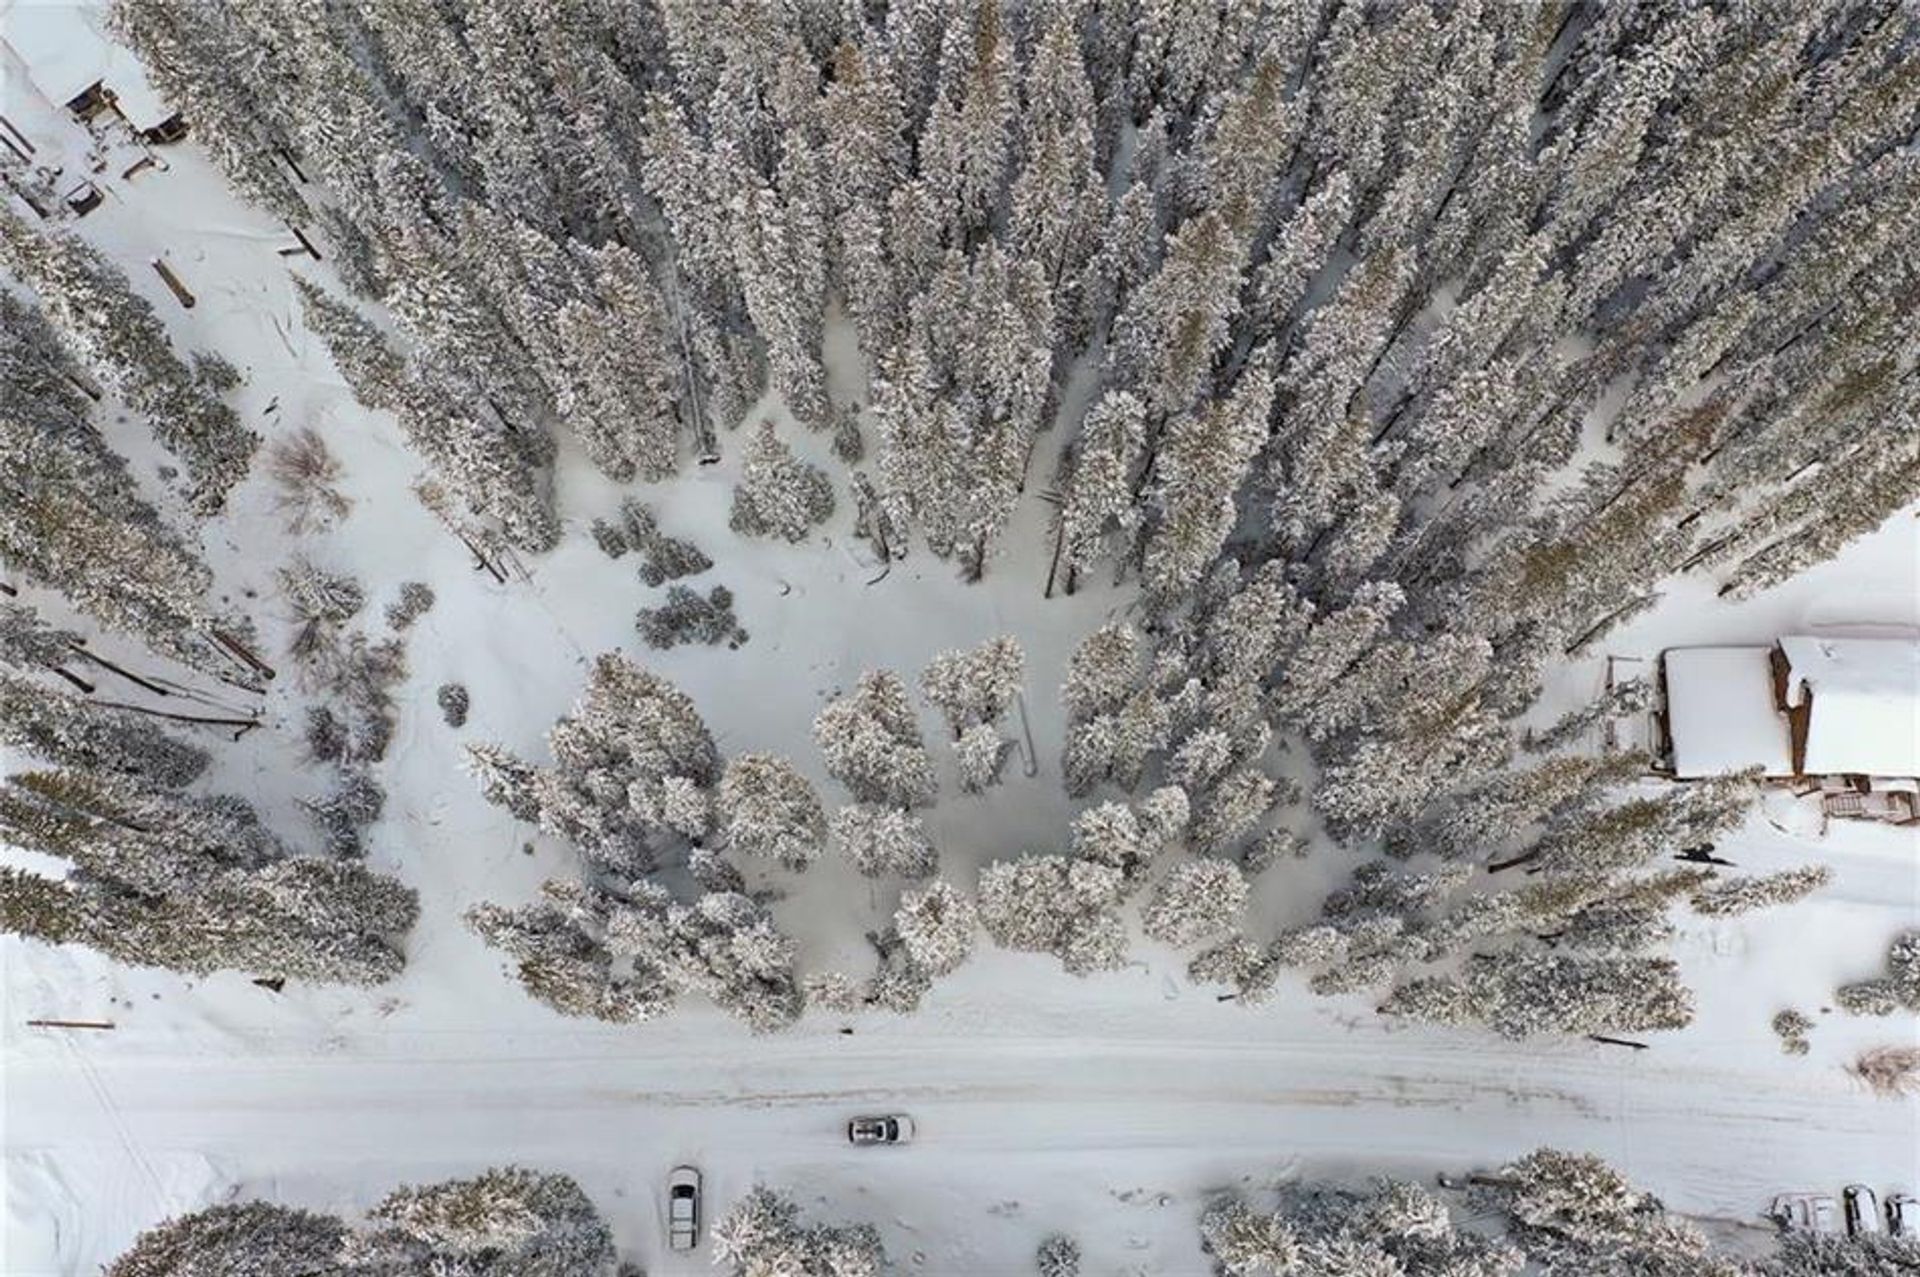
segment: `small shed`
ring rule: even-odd
[[[1762,646],[1669,649],[1663,656],[1661,675],[1665,689],[1666,729],[1676,779],[1700,779],[1759,766],[1766,777],[1783,778],[1796,774],[1788,716],[1775,706],[1772,648]]]
[[[1796,774],[1809,776],[1920,777],[1920,639],[1781,637],[1773,655],[1776,703],[1789,718]]]

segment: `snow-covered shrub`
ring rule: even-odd
[[[465,726],[470,710],[470,696],[466,687],[458,682],[442,683],[436,691],[436,703],[447,726],[455,729]]]
[[[1807,1035],[1815,1026],[1815,1022],[1797,1010],[1789,1008],[1776,1013],[1770,1022],[1771,1029],[1780,1039],[1783,1052],[1790,1055],[1806,1055],[1811,1050]]]
[[[1077,1242],[1071,1237],[1061,1234],[1055,1234],[1043,1240],[1036,1252],[1035,1263],[1039,1277],[1078,1277],[1081,1263],[1081,1251]]]
[[[1855,1014],[1887,1015],[1899,1010],[1920,1011],[1920,931],[1910,931],[1898,936],[1890,946],[1886,961],[1887,975],[1843,986],[1836,992],[1836,1002],[1844,1009]]]
[[[669,536],[661,530],[650,508],[636,499],[628,498],[621,505],[621,528],[618,534],[620,544],[638,552],[642,558],[638,575],[647,586],[656,587],[670,580],[703,572],[713,566],[711,559],[690,541]]]
[[[378,819],[385,805],[386,792],[361,768],[348,768],[330,792],[321,799],[303,799],[300,804],[319,829],[328,854],[338,857],[357,857],[364,854],[363,830]]]
[[[397,631],[408,629],[421,616],[431,609],[436,601],[434,591],[423,582],[411,581],[402,584],[398,599],[386,609],[385,618],[389,627]]]
[[[687,586],[669,586],[666,603],[659,607],[638,609],[636,624],[642,640],[651,648],[666,649],[689,643],[712,645],[724,643],[736,649],[747,640],[747,632],[738,625],[733,609],[733,596],[725,586],[713,585],[704,597]]]

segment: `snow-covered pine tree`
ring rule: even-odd
[[[1759,909],[1797,902],[1823,887],[1832,879],[1830,866],[1815,863],[1766,875],[1739,877],[1711,884],[1695,894],[1689,903],[1696,912],[1709,916],[1731,916]]]
[[[132,1246],[105,1269],[106,1277],[168,1277],[185,1272],[284,1273],[342,1271],[342,1248],[350,1233],[340,1218],[261,1201],[217,1205],[172,1218],[139,1234]]]
[[[778,536],[795,543],[805,539],[813,528],[831,515],[835,504],[832,487],[823,471],[795,457],[788,445],[777,436],[772,420],[762,420],[744,451],[740,476],[734,490],[729,526],[743,535]]]
[[[1235,523],[1235,496],[1266,439],[1273,389],[1264,352],[1255,352],[1235,389],[1222,399],[1169,422],[1154,461],[1150,498],[1155,514],[1143,547],[1142,581],[1152,596],[1164,601],[1178,598],[1199,581],[1222,548]]]
[[[513,909],[490,904],[477,905],[466,913],[466,924],[487,944],[514,960],[516,977],[528,995],[563,1015],[620,1023],[641,1022],[665,1013],[673,1006],[675,992],[658,966],[639,960],[616,971],[616,957],[607,940],[606,926],[618,902],[584,884],[551,879],[541,887],[542,900]]]
[[[0,789],[0,829],[11,843],[68,862],[75,871],[60,883],[12,870],[0,882],[0,924],[36,940],[87,945],[119,961],[198,974],[235,970],[324,983],[375,984],[396,976],[404,961],[391,942],[411,927],[419,910],[413,889],[357,865],[293,854],[261,825],[252,807],[236,797],[193,798],[131,778],[68,770],[14,775]]]
[[[355,1260],[372,1272],[385,1268],[428,1270],[472,1265],[495,1272],[562,1272],[589,1277],[612,1277],[619,1265],[611,1230],[577,1183],[569,1177],[510,1165],[490,1169],[473,1178],[399,1187],[368,1211],[369,1232],[353,1241]]]
[[[32,608],[11,602],[0,602],[0,660],[22,669],[37,669],[54,675],[73,687],[89,694],[95,690],[92,684],[67,667],[85,661],[84,640],[77,632],[50,627]]]
[[[981,793],[998,783],[1015,742],[1001,736],[997,728],[983,722],[965,730],[954,743],[954,751],[963,793]]]
[[[937,870],[938,854],[928,839],[920,819],[905,810],[882,805],[860,803],[839,808],[831,820],[832,839],[844,857],[861,874],[868,877],[898,876],[915,879],[927,877]]]
[[[65,233],[40,234],[9,208],[0,207],[0,264],[34,290],[65,342],[96,377],[146,418],[157,439],[182,461],[193,481],[192,504],[203,515],[222,508],[229,490],[244,477],[260,437],[245,427],[219,394],[238,382],[237,374],[223,362],[191,368],[176,355],[152,306],[133,291],[124,273],[83,240]]]
[[[853,692],[828,703],[814,720],[813,735],[829,770],[860,802],[910,808],[930,804],[937,785],[904,684],[890,671],[870,671],[861,676]]]
[[[980,921],[991,938],[1004,948],[1054,954],[1071,974],[1082,975],[1123,966],[1127,944],[1126,926],[1116,910],[1125,892],[1121,870],[1092,860],[1052,855],[1030,855],[1012,860],[992,862],[981,871],[978,901]]]
[[[804,870],[819,854],[827,835],[827,820],[820,799],[807,779],[787,760],[771,754],[741,754],[729,760],[718,790],[720,833],[730,851],[775,861],[790,869]]]
[[[1178,947],[1191,945],[1233,928],[1250,890],[1244,876],[1232,862],[1209,859],[1193,859],[1171,866],[1142,912],[1143,929],[1150,938]]]
[[[555,762],[548,768],[532,768],[496,746],[469,746],[469,765],[488,800],[507,807],[519,819],[537,819],[544,830],[569,841],[591,867],[618,873],[645,872],[653,862],[655,844],[662,839],[702,837],[706,829],[711,793],[722,777],[720,759],[712,739],[691,700],[672,685],[615,652],[597,657],[586,689],[571,715],[559,721],[547,738]]]
[[[167,734],[150,720],[0,671],[0,745],[21,750],[57,766],[104,771],[141,779],[166,787],[182,787],[200,776],[211,761],[206,751]]]
[[[1062,695],[1069,723],[1077,725],[1121,709],[1140,674],[1142,648],[1139,634],[1125,624],[1108,624],[1090,634],[1078,645],[1070,658]]]
[[[923,697],[941,711],[956,740],[971,727],[995,724],[1009,709],[1024,679],[1024,653],[1010,636],[999,636],[969,650],[953,649],[938,653],[922,672],[920,683]]]
[[[351,1226],[339,1218],[258,1201],[222,1204],[177,1217],[138,1235],[133,1246],[105,1269],[109,1277],[167,1277],[187,1273],[248,1273],[267,1277],[324,1272],[349,1277],[401,1271],[460,1271],[475,1274],[564,1273],[579,1277],[613,1277],[622,1272],[609,1227],[571,1177],[508,1165],[489,1169],[474,1178],[400,1187],[370,1209],[365,1225]]]
[[[1130,541],[1141,516],[1136,502],[1134,472],[1144,453],[1146,441],[1146,408],[1137,397],[1121,390],[1103,395],[1088,412],[1077,436],[1063,459],[1057,520],[1058,569],[1063,570],[1066,591],[1072,593],[1078,573],[1086,571],[1107,551],[1114,536]]]
[[[1582,957],[1523,945],[1471,957],[1462,976],[1423,977],[1398,986],[1382,1006],[1383,1012],[1445,1023],[1482,1023],[1504,1037],[1519,1039],[1542,1034],[1607,1034],[1671,1030],[1684,1027],[1693,1019],[1693,997],[1679,979],[1678,968],[1670,959],[1644,956]]]
[[[878,1231],[870,1225],[803,1224],[797,1205],[785,1193],[757,1184],[714,1224],[712,1235],[716,1263],[736,1277],[759,1277],[763,1274],[789,1274],[793,1277],[878,1277],[886,1261]]]
[[[203,673],[249,682],[210,637],[219,623],[206,600],[212,576],[200,558],[140,495],[124,462],[108,448],[89,420],[90,403],[75,381],[78,371],[39,312],[0,289],[0,325],[10,336],[0,347],[0,451],[15,461],[0,474],[0,558],[27,580],[60,593],[91,618]]]
[[[690,903],[674,901],[659,887],[641,882],[629,890],[626,900],[613,909],[605,930],[607,946],[614,958],[632,958],[640,969],[659,969],[673,988],[700,993],[758,1033],[774,1032],[792,1024],[804,1008],[804,998],[794,968],[796,945],[778,929],[764,905],[735,890],[708,891]]]
[[[964,893],[943,879],[935,879],[922,888],[906,891],[893,917],[893,925],[909,957],[932,977],[947,975],[964,963],[972,952],[979,921],[976,906]]]

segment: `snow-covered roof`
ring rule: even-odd
[[[1920,776],[1920,640],[1785,636],[1779,642],[1788,665],[1787,701],[1796,707],[1812,694],[1803,767],[1807,775],[1858,774],[1898,777]]]
[[[1676,777],[1690,780],[1761,766],[1768,777],[1794,774],[1789,723],[1774,707],[1769,647],[1729,647],[1674,649],[1664,653],[1668,723]]]
[[[99,25],[99,13],[75,3],[0,2],[0,37],[23,63],[35,88],[53,104],[63,106],[98,82],[114,92],[119,110],[136,129],[148,129],[175,113],[152,90],[136,58],[105,35]]]

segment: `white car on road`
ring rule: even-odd
[[[1860,1184],[1846,1186],[1843,1192],[1844,1211],[1848,1233],[1857,1236],[1870,1233],[1879,1233],[1882,1227],[1879,1201],[1873,1189]]]
[[[680,1165],[671,1172],[668,1181],[668,1236],[670,1249],[681,1252],[693,1250],[698,1244],[699,1235],[701,1176],[695,1168]]]
[[[1769,1213],[1787,1232],[1806,1232],[1830,1234],[1839,1232],[1839,1214],[1836,1202],[1832,1197],[1824,1194],[1796,1193],[1777,1196]]]
[[[1886,1216],[1889,1232],[1896,1237],[1920,1237],[1920,1199],[1908,1193],[1892,1193],[1886,1201]]]
[[[915,1131],[913,1121],[907,1115],[858,1116],[849,1122],[847,1130],[849,1141],[855,1145],[903,1144],[912,1141]]]

